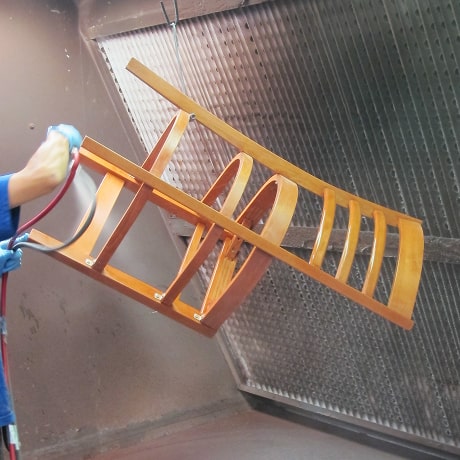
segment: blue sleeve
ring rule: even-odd
[[[9,204],[8,185],[11,175],[4,175],[0,177],[0,240],[4,240],[11,237],[16,233],[18,226],[19,220],[19,216],[20,208],[18,207],[11,209]]]
[[[11,175],[7,175],[3,176],[0,176],[0,240],[6,239],[14,235],[17,230],[19,219],[19,207],[11,210],[9,204],[8,185]],[[15,417],[12,409],[11,402],[4,376],[4,372],[0,371],[0,426],[5,426],[15,422]],[[0,368],[2,365],[0,357]]]

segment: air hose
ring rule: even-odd
[[[16,250],[20,248],[28,248],[43,252],[50,252],[62,249],[72,244],[84,233],[91,223],[95,213],[96,207],[96,199],[94,199],[91,205],[90,210],[84,222],[73,236],[59,245],[54,247],[48,247],[43,245],[22,240],[21,236],[53,210],[68,190],[74,179],[78,168],[80,159],[78,150],[74,148],[70,155],[67,175],[63,184],[53,199],[49,202],[47,206],[34,217],[19,228],[14,236],[9,240],[8,249]],[[13,401],[7,352],[6,307],[8,272],[5,272],[2,276],[0,299],[1,338],[0,345],[3,368],[6,383],[10,393],[11,407],[14,413]],[[8,431],[4,426],[3,434],[4,442],[6,447],[9,452],[10,460],[19,460],[19,440],[16,423],[8,426]]]

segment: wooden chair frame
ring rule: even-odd
[[[73,245],[50,255],[189,327],[211,337],[233,311],[243,302],[266,271],[271,261],[276,258],[361,305],[406,329],[413,326],[412,316],[422,269],[424,239],[420,220],[370,202],[324,182],[279,157],[219,119],[155,74],[137,60],[131,59],[127,69],[179,108],[155,147],[140,167],[92,139],[85,138],[80,153],[83,163],[104,175],[97,196],[98,204],[94,220],[82,237]],[[148,200],[194,225],[195,229],[177,275],[164,292],[109,265],[111,258]],[[239,152],[227,166],[202,199],[198,200],[162,180],[161,176],[186,129],[192,115],[195,120],[234,146]],[[308,261],[284,249],[281,244],[295,211],[299,186],[322,197],[324,206],[316,240]],[[356,252],[362,215],[375,221],[373,248],[365,280],[361,289],[350,286],[347,282]],[[392,289],[387,306],[373,297],[379,277],[384,253],[388,225],[399,230],[399,251]],[[337,206],[348,208],[349,222],[344,249],[335,276],[321,270],[332,230]],[[181,293],[218,244],[222,245],[202,306],[191,306],[180,299]],[[97,255],[93,255],[94,247],[123,187],[133,190],[134,196],[122,218]],[[273,172],[273,176],[261,187],[238,217],[233,216],[249,180],[253,161],[263,164]],[[33,240],[51,246],[58,244],[55,239],[34,229],[29,237]],[[237,268],[237,257],[243,243],[253,246],[246,258]],[[226,195],[220,210],[212,207],[225,191]],[[255,228],[263,216],[264,223],[259,234]]]

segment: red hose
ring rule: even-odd
[[[14,237],[10,239],[9,247],[12,247],[17,236],[23,233],[32,227],[36,223],[43,218],[55,207],[65,194],[70,186],[73,180],[76,173],[79,163],[79,153],[76,151],[73,155],[66,180],[62,187],[56,195],[45,208],[29,221],[24,224],[19,228]]]
[[[21,226],[13,237],[9,240],[8,249],[12,248],[17,237],[25,232],[42,219],[57,205],[69,188],[75,176],[79,163],[79,152],[75,151],[69,167],[69,172],[63,185],[56,195],[43,210],[30,220]],[[7,350],[6,329],[6,303],[7,291],[8,271],[2,274],[0,302],[0,315],[3,320],[3,327],[1,331],[1,336],[0,349],[2,358],[3,370],[7,386],[11,392],[11,388]],[[20,448],[10,441],[9,450],[10,460],[16,460],[16,452]],[[13,405],[12,397],[10,397]]]

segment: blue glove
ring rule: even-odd
[[[69,153],[71,153],[74,148],[79,149],[82,143],[82,137],[78,130],[74,126],[65,124],[61,124],[57,125],[48,127],[47,134],[48,134],[52,131],[57,131],[68,139],[69,145]]]
[[[17,269],[21,266],[22,256],[22,249],[17,249],[13,250],[9,249],[8,250],[9,240],[4,241],[0,242],[0,270],[1,274]],[[18,238],[17,238],[15,242],[25,242],[28,238],[28,234],[25,234]]]

